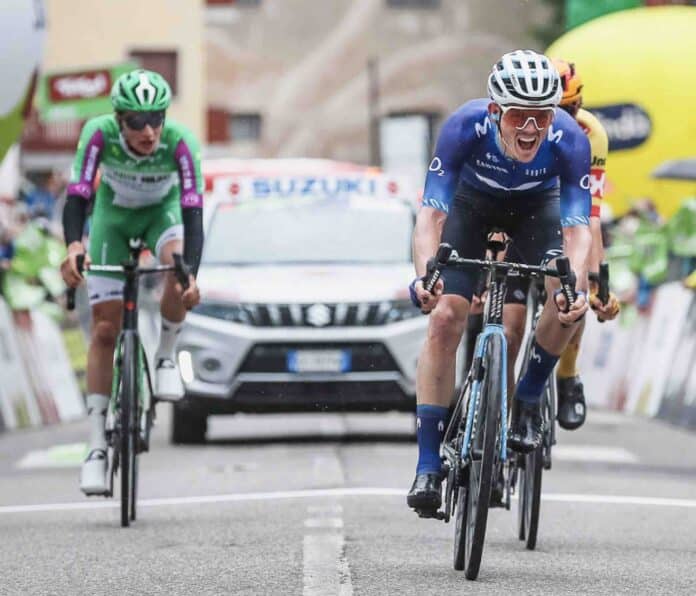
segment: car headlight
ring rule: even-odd
[[[192,309],[194,313],[201,315],[237,323],[249,325],[253,323],[252,319],[245,305],[230,303],[202,302]]]

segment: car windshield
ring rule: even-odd
[[[354,197],[343,199],[306,199],[250,201],[246,203],[218,205],[206,236],[203,264],[231,264],[242,265],[296,263],[405,263],[410,261],[410,248],[413,220],[412,210],[400,201],[367,199]]]

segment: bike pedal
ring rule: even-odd
[[[427,509],[414,509],[420,518],[428,519],[432,519],[445,520],[447,517],[445,512],[439,510]]]
[[[110,492],[107,490],[108,491],[94,492],[83,492],[83,494],[87,497],[107,497],[107,498],[112,496]]]

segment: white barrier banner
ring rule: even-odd
[[[32,312],[33,328],[33,333],[38,352],[35,361],[35,366],[41,369],[43,379],[49,385],[53,402],[57,411],[60,421],[67,421],[80,418],[86,415],[84,402],[66,351],[60,330],[56,323],[42,312]]]
[[[7,428],[19,428],[29,426],[37,426],[41,424],[41,416],[34,393],[28,378],[21,355],[13,320],[11,313],[4,301],[0,299],[0,368],[2,381],[0,385],[0,403],[2,407],[5,424]]]
[[[628,411],[653,416],[657,414],[674,359],[679,346],[679,340],[686,322],[693,293],[677,281],[659,287],[656,291],[650,315],[648,329],[644,341],[635,341],[639,338],[634,338],[636,349],[640,350],[639,365],[629,369],[629,390],[627,407]]]
[[[627,357],[636,328],[634,324],[627,326],[620,320],[600,324],[593,314],[588,314],[582,341],[578,365],[585,390],[585,396],[589,406],[619,410],[623,408],[625,399],[624,379],[626,372]]]
[[[671,366],[658,412],[658,416],[678,424],[686,424],[687,413],[685,409],[685,405],[689,397],[687,386],[693,365],[696,361],[696,300],[692,299],[685,323],[679,338],[676,351]]]

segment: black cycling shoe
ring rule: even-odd
[[[575,430],[584,424],[586,416],[586,406],[583,385],[578,376],[566,378],[557,378],[558,402],[558,409],[557,418],[560,426],[567,430]]]
[[[441,495],[441,488],[442,476],[438,473],[422,473],[416,475],[412,486],[407,496],[407,503],[409,507],[418,510],[429,510],[436,511],[440,508],[442,500]]]
[[[531,404],[527,402],[522,402],[516,401],[513,413],[513,418],[510,429],[508,433],[508,446],[515,451],[519,453],[529,453],[538,448],[542,438],[542,430],[543,423],[540,412],[539,404]]]

